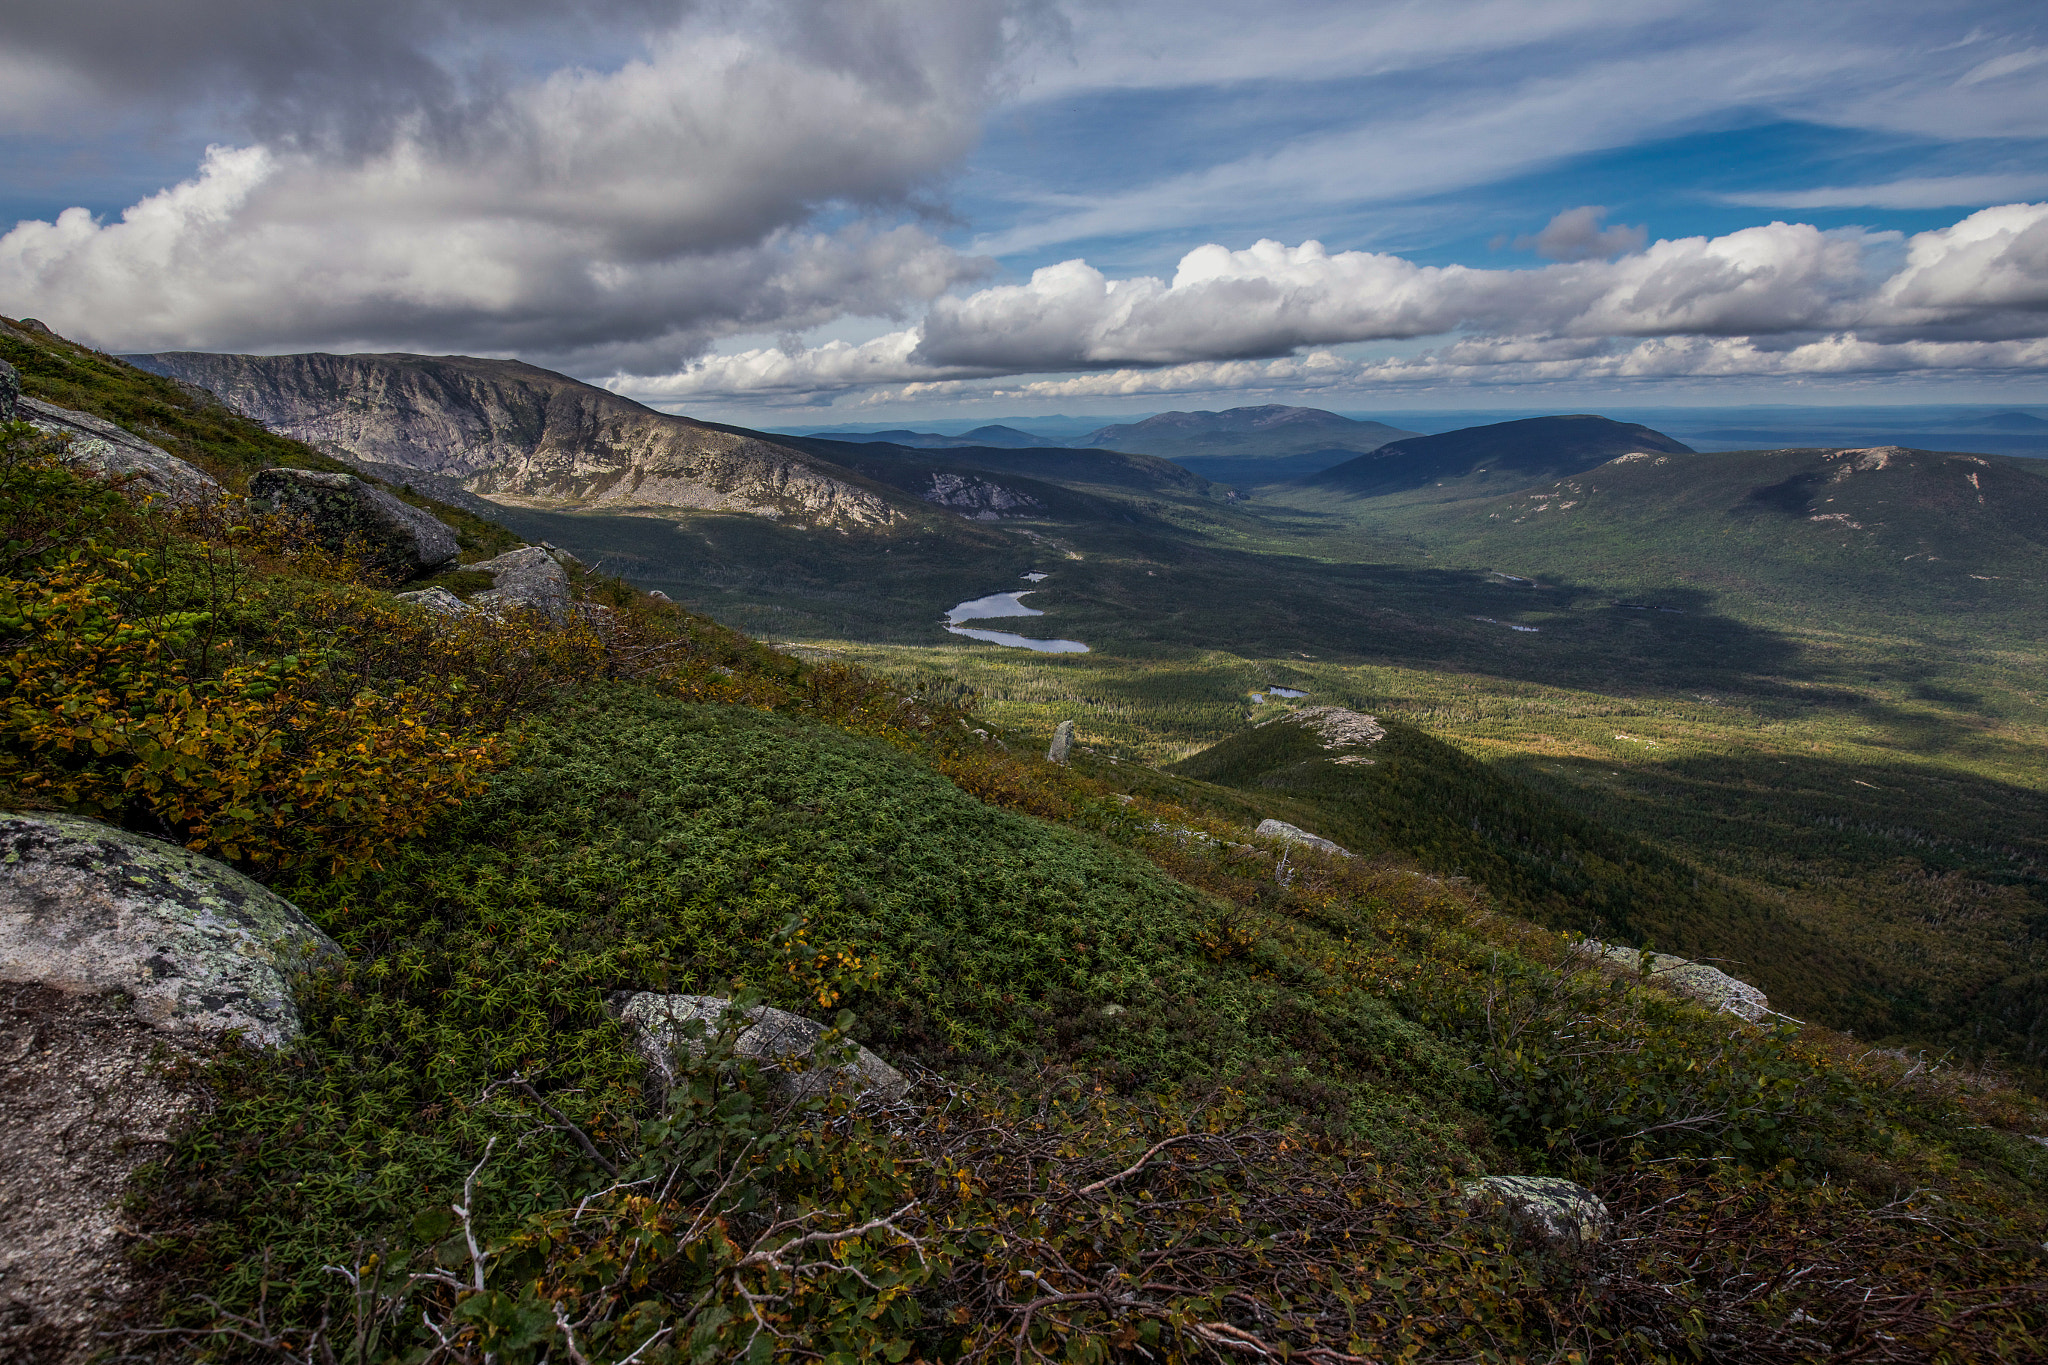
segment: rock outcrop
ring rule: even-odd
[[[322,544],[335,552],[361,553],[371,568],[393,585],[456,560],[459,548],[455,533],[431,515],[352,475],[275,467],[258,473],[250,484],[251,497],[268,503],[278,511],[305,518]]]
[[[259,356],[177,352],[125,357],[144,369],[208,387],[233,409],[318,448],[391,469],[394,480],[413,470],[460,479],[470,491],[504,504],[632,512],[695,509],[745,512],[828,526],[883,526],[900,518],[893,495],[824,460],[746,433],[728,431],[655,411],[619,395],[522,362],[399,354]]]
[[[1070,719],[1060,721],[1056,728],[1046,756],[1048,761],[1058,764],[1066,764],[1069,760],[1074,738],[1074,722]]]
[[[1386,732],[1374,716],[1334,706],[1314,706],[1278,712],[1259,721],[1256,728],[1275,723],[1291,723],[1313,730],[1326,750],[1367,747],[1384,738]]]
[[[1474,1212],[1504,1213],[1521,1232],[1553,1250],[1571,1250],[1600,1242],[1612,1228],[1612,1216],[1602,1200],[1581,1185],[1560,1178],[1524,1176],[1491,1176],[1464,1182],[1461,1188]]]
[[[555,555],[542,547],[527,546],[501,554],[493,559],[464,567],[493,575],[493,588],[471,595],[470,606],[486,610],[516,608],[541,612],[557,620],[565,619],[570,605],[570,584],[568,574]]]
[[[445,588],[437,585],[426,589],[396,594],[396,600],[418,606],[441,615],[452,617],[462,617],[472,614],[476,609],[463,601]]]
[[[1353,856],[1350,851],[1332,841],[1310,833],[1285,822],[1269,818],[1261,822],[1254,830],[1256,836],[1281,840],[1287,843],[1305,846],[1323,852],[1347,858]]]
[[[156,1058],[181,1054],[181,1040],[160,1033],[134,1015],[125,996],[76,996],[33,984],[0,989],[0,1088],[7,1122],[0,1129],[0,1359],[50,1365],[82,1365],[106,1346],[100,1336],[131,1311],[147,1309],[125,1250],[119,1211],[127,1180],[138,1165],[156,1156],[197,1103],[197,1097],[168,1077]]]
[[[700,1056],[705,1044],[685,1036],[683,1025],[700,1020],[708,1034],[716,1031],[732,1002],[715,996],[638,993],[625,1002],[620,1016],[634,1036],[637,1047],[666,1086],[676,1082],[675,1052],[685,1049]],[[790,1012],[763,1005],[744,1011],[748,1024],[735,1039],[735,1054],[771,1067],[790,1059],[811,1059],[827,1027]],[[857,1048],[850,1064],[813,1070],[787,1070],[781,1086],[792,1097],[805,1098],[843,1087],[893,1104],[909,1090],[905,1077],[864,1048]]]
[[[1646,983],[1758,1025],[1772,1015],[1765,991],[1709,965],[1653,952],[1646,955],[1637,949],[1589,941],[1584,947],[1628,971],[1643,974]]]
[[[204,504],[222,496],[223,489],[213,478],[197,468],[106,420],[28,397],[17,398],[16,416],[43,431],[67,439],[60,459],[101,477],[126,480],[127,486],[176,504]]]
[[[0,1128],[0,1359],[80,1365],[106,1347],[100,1334],[146,1304],[124,1252],[119,1203],[130,1173],[160,1150],[198,1100],[158,1063],[203,1049],[221,1030],[238,1029],[249,1042],[283,1043],[299,1033],[287,978],[303,961],[336,952],[332,942],[288,903],[218,862],[78,816],[0,813],[0,981],[0,1081],[7,1121]]]
[[[18,371],[6,361],[0,359],[0,425],[16,421],[20,394],[20,383]]]
[[[250,1041],[274,1046],[296,1036],[300,1025],[287,988],[290,974],[309,961],[337,953],[337,947],[292,904],[222,864],[180,847],[80,817],[51,813],[0,813],[0,981],[39,984],[74,996],[118,992],[130,999],[134,1016],[155,1029],[178,1034],[209,1034],[238,1029]]]
[[[921,494],[924,500],[951,509],[972,520],[995,521],[1007,517],[1043,516],[1045,510],[1040,500],[988,478],[966,472],[932,471]]]

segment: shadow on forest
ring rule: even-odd
[[[746,631],[916,645],[955,643],[938,630],[939,617],[955,601],[1015,587],[1026,568],[1051,572],[1030,603],[1049,614],[1028,633],[1080,638],[1094,648],[1150,660],[1192,650],[1222,649],[1249,656],[1298,656],[1475,673],[1516,681],[1622,694],[1737,692],[1765,707],[1865,707],[1865,694],[1836,684],[1834,664],[1813,658],[1796,637],[1724,614],[1707,591],[1676,586],[1624,598],[1594,583],[1515,583],[1476,571],[1390,563],[1351,563],[1236,549],[1168,525],[1053,526],[1031,541],[1014,526],[947,525],[913,533],[840,535],[734,514],[691,514],[659,519],[504,509],[502,519],[521,534],[567,547],[590,562]]]

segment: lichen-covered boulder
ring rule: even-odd
[[[67,439],[60,458],[67,463],[104,478],[125,478],[132,489],[182,505],[205,505],[223,495],[222,487],[205,472],[106,420],[32,398],[17,398],[17,416],[44,432]]]
[[[1352,857],[1351,853],[1336,843],[1276,819],[1265,819],[1254,830],[1256,836],[1281,840],[1290,844],[1297,844],[1342,857]]]
[[[1066,764],[1069,760],[1074,738],[1074,722],[1070,719],[1060,721],[1056,728],[1047,753],[1047,760],[1057,764]]]
[[[519,608],[540,612],[560,621],[567,616],[571,598],[567,569],[547,549],[534,546],[526,546],[465,568],[493,575],[493,588],[471,595],[471,605],[485,609]]]
[[[715,1033],[732,1002],[722,997],[644,993],[634,994],[624,1005],[620,1016],[633,1035],[639,1050],[667,1086],[676,1081],[675,1054],[679,1048],[699,1056],[705,1044],[685,1036],[684,1025],[701,1020],[707,1033]],[[735,1039],[735,1054],[771,1067],[787,1059],[810,1059],[827,1030],[825,1025],[765,1004],[744,1011],[748,1024]],[[786,1093],[802,1099],[841,1087],[891,1103],[901,1099],[909,1088],[905,1077],[866,1049],[857,1047],[852,1061],[844,1066],[787,1072],[781,1082]]]
[[[1592,943],[1587,946],[1597,951],[1602,958],[1646,976],[1646,983],[1758,1025],[1772,1014],[1766,994],[1760,988],[1706,964],[1654,952],[1647,955],[1631,947]]]
[[[250,494],[281,512],[305,518],[322,544],[333,551],[364,554],[368,567],[393,585],[456,560],[459,548],[455,533],[431,515],[350,474],[273,467],[257,474],[250,484]]]
[[[42,812],[0,814],[0,982],[36,983],[72,995],[124,994],[137,1018],[162,1032],[200,1034],[238,1029],[251,1042],[274,1046],[296,1037],[301,1026],[288,989],[291,973],[339,949],[293,905],[223,864],[180,847],[79,817]]]
[[[463,601],[445,588],[437,585],[423,590],[396,594],[395,600],[408,603],[445,616],[460,617],[472,614],[476,609]]]
[[[1464,1182],[1460,1187],[1474,1213],[1504,1213],[1519,1230],[1547,1247],[1564,1250],[1591,1245],[1603,1239],[1612,1228],[1612,1217],[1602,1200],[1584,1187],[1560,1178],[1528,1176],[1490,1176]]]

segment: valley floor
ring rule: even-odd
[[[709,516],[670,523],[509,513],[506,519],[808,658],[838,658],[964,696],[995,722],[1041,736],[1071,717],[1082,743],[1126,763],[1169,764],[1243,730],[1281,703],[1252,696],[1275,684],[1309,693],[1303,704],[1332,704],[1406,720],[1600,821],[1630,833],[1825,937],[1841,960],[1815,965],[1820,1003],[1826,1021],[1887,1045],[1932,1043],[2033,1072],[2048,1053],[2048,762],[2048,649],[2024,606],[1943,614],[1909,602],[1894,619],[1825,582],[1807,601],[1726,578],[1725,568],[1578,581],[1546,564],[1489,565],[1416,520],[1297,500],[1238,508],[1155,506],[1146,526],[1026,525],[965,555],[939,540],[884,548]],[[1025,570],[1045,571],[1021,633],[1087,641],[1090,654],[1044,655],[946,636],[938,619],[955,601],[1017,586]],[[1740,971],[1741,943],[1721,952]]]

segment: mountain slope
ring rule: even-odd
[[[459,479],[467,489],[499,503],[550,508],[619,511],[684,508],[755,513],[819,525],[865,527],[889,525],[904,515],[900,497],[785,445],[660,413],[599,388],[517,361],[405,355],[326,355],[258,356],[173,352],[129,357],[144,369],[211,390],[232,408],[308,444],[369,463]]]
[[[1310,476],[1306,484],[1360,496],[1383,496],[1484,476],[1491,485],[1513,480],[1517,485],[1579,472],[1633,451],[1690,455],[1690,448],[1650,428],[1589,414],[1526,419],[1389,442],[1368,454]]]
[[[1179,459],[1195,458],[1274,459],[1337,450],[1364,452],[1413,434],[1381,423],[1353,420],[1322,410],[1269,404],[1221,411],[1169,412],[1133,424],[1105,426],[1083,438],[1076,444]]]
[[[1622,833],[1406,724],[1383,720],[1383,739],[1347,744],[1321,718],[1321,709],[1277,715],[1171,766],[1169,772],[1262,796],[1292,799],[1314,814],[1313,831],[1360,853],[1414,859],[1438,873],[1480,881],[1502,908],[1548,925],[1613,941],[1654,942],[1666,950],[1739,962],[1738,974],[1763,987],[1782,1010],[1823,1015],[1838,1012],[1846,993],[1870,989],[1851,945],[1831,945],[1734,888],[1701,880],[1695,869],[1627,834]]]
[[[815,438],[853,444],[883,443],[923,449],[966,448],[978,447],[1023,448],[1055,445],[1055,441],[1003,425],[986,425],[957,436],[903,429],[893,429],[873,432],[829,431],[810,433]]]
[[[1962,616],[2004,617],[2037,628],[2040,590],[2048,577],[2048,470],[2030,460],[1885,447],[1806,449],[1685,455],[1627,454],[1579,474],[1503,496],[1454,504],[1387,510],[1385,523],[1425,538],[1440,555],[1525,572],[1639,585],[1652,596],[1659,585],[1696,585],[1799,611],[1896,620],[1909,613],[1952,625]]]

